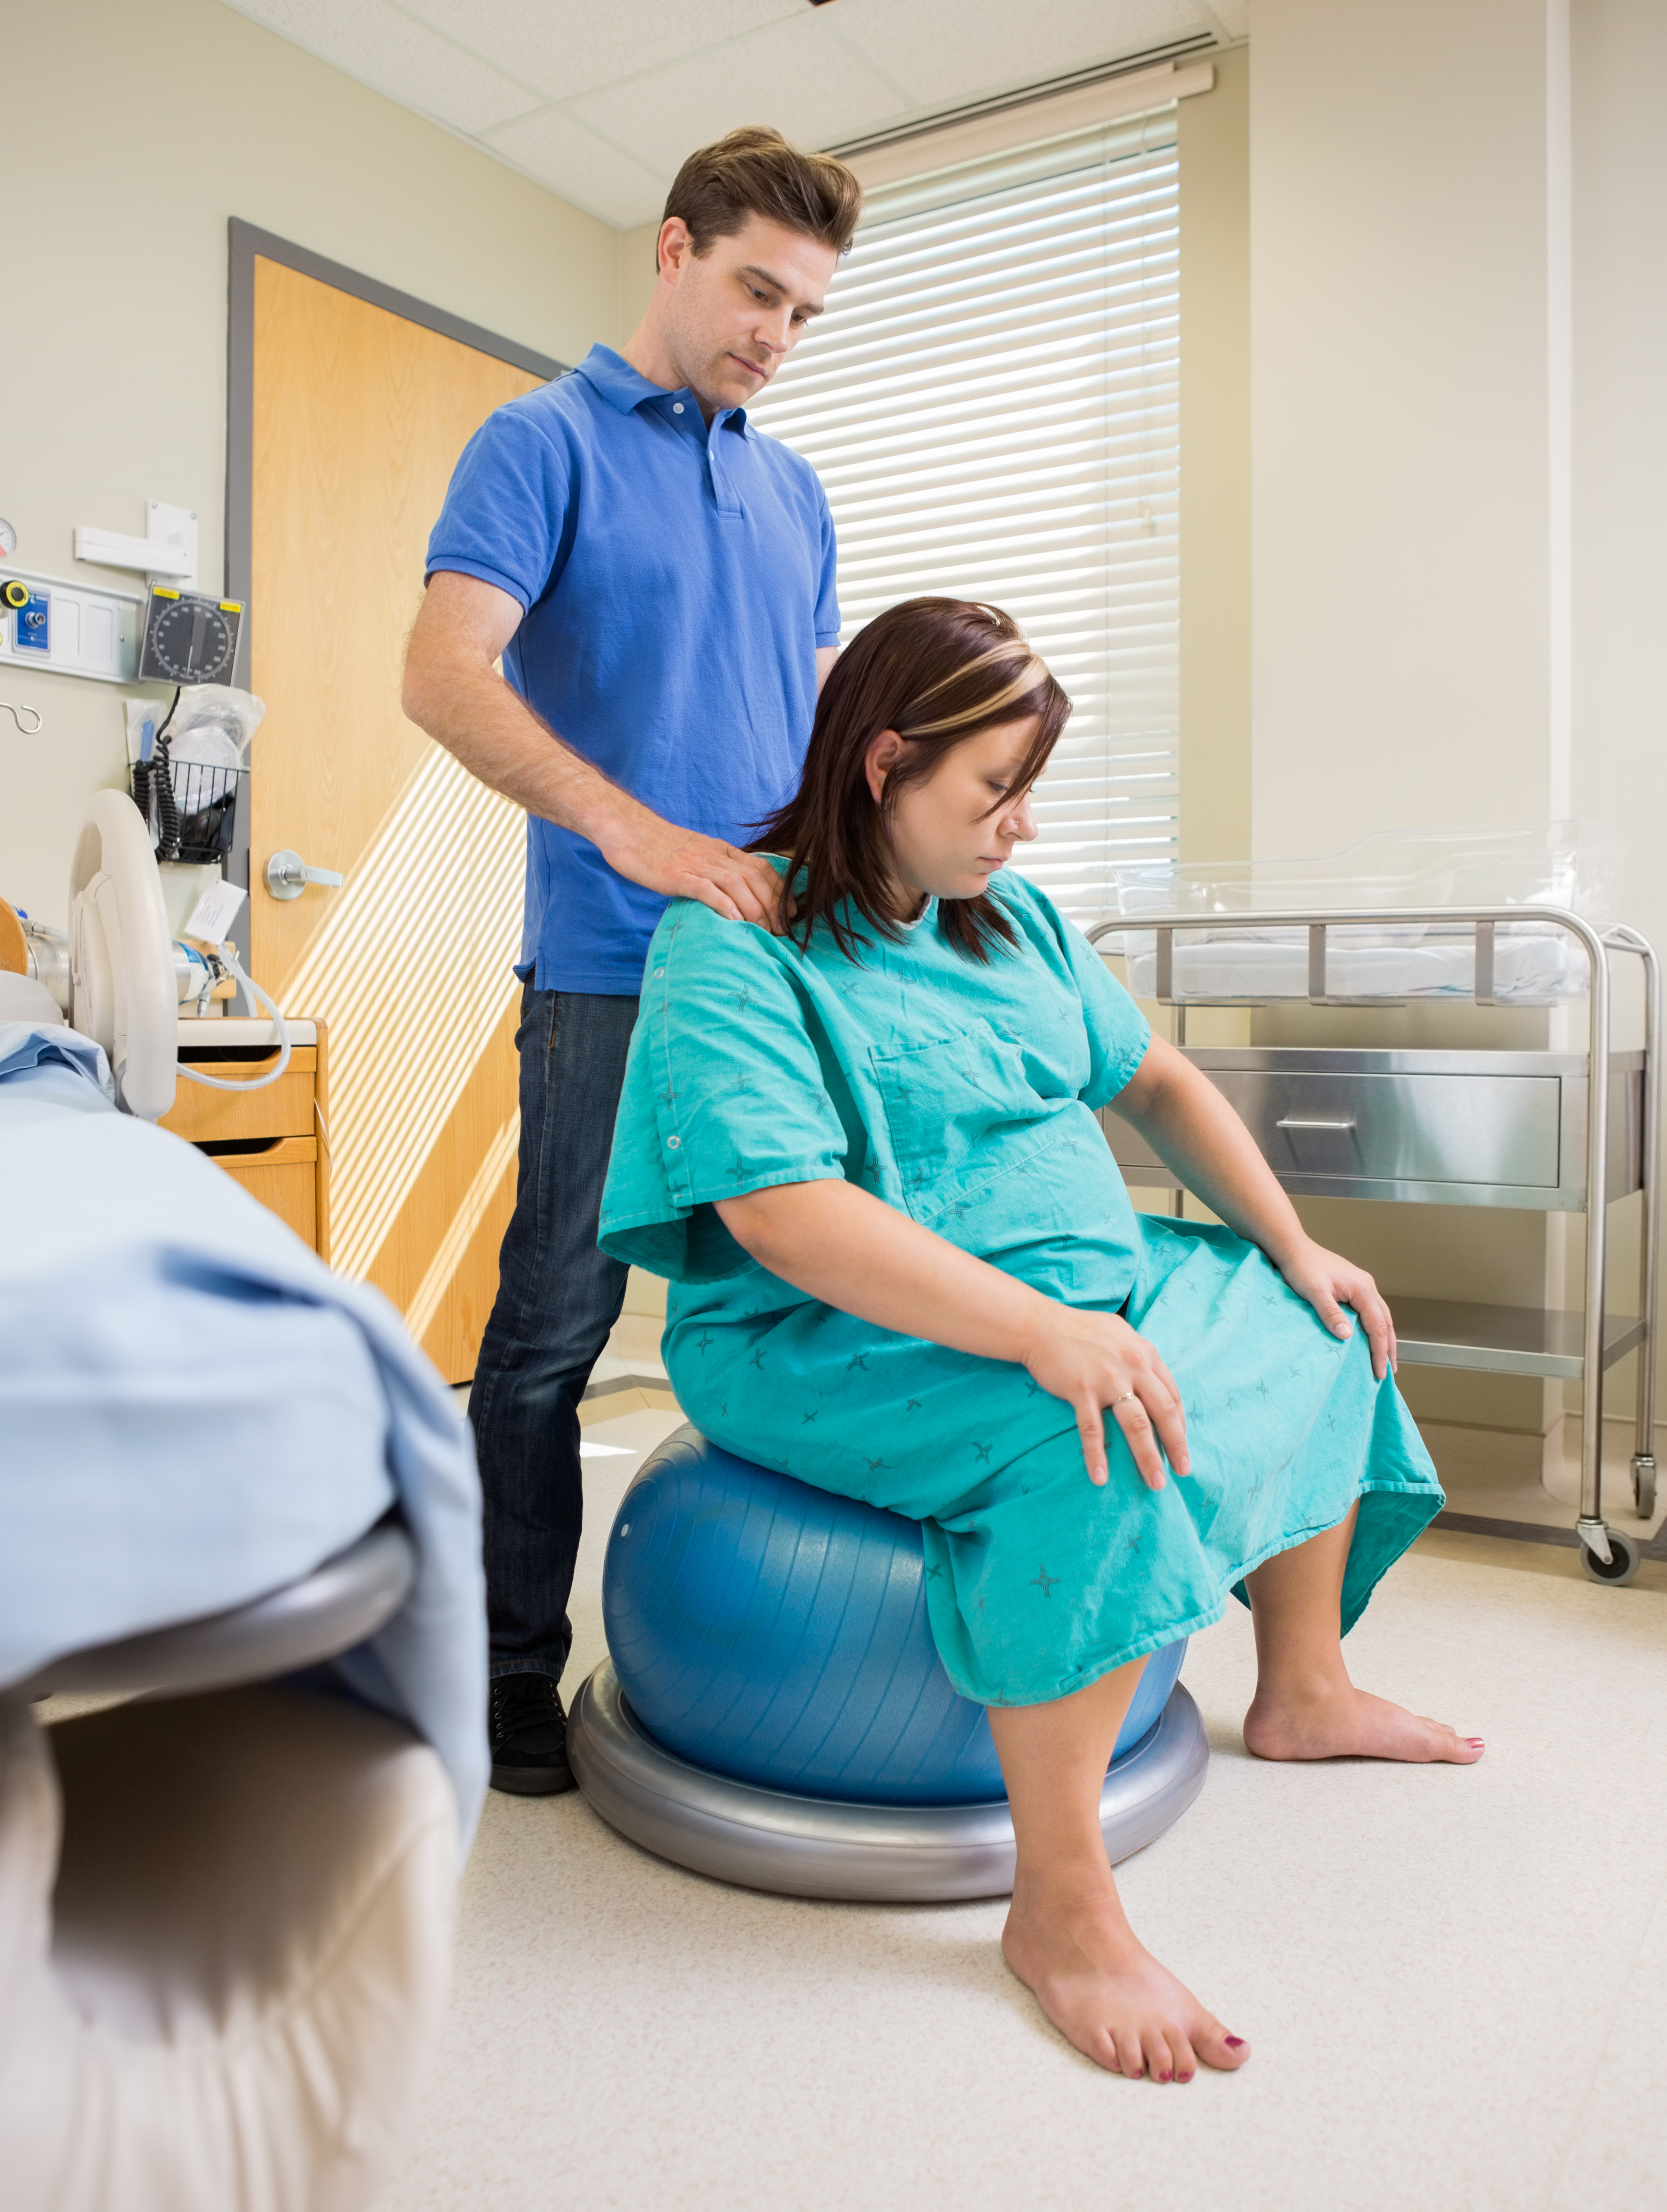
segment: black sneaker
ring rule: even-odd
[[[492,1764],[491,1785],[500,1791],[522,1796],[563,1793],[576,1785],[567,1759],[565,1713],[555,1680],[546,1674],[524,1673],[494,1677],[489,1686],[488,1726]]]

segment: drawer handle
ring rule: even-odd
[[[1276,1127],[1283,1130],[1343,1132],[1352,1131],[1357,1124],[1353,1115],[1342,1119],[1284,1117],[1276,1121]]]

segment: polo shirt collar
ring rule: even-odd
[[[682,396],[686,404],[693,403],[693,393],[672,392],[646,379],[618,353],[598,342],[573,372],[581,376],[622,416],[632,413],[646,400],[670,403]],[[721,410],[714,419],[714,426],[745,434],[748,426],[744,407]]]

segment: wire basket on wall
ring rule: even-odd
[[[165,738],[149,763],[135,762],[131,768],[131,795],[147,821],[158,860],[220,865],[230,853],[234,836],[239,787],[247,770],[193,762],[172,763]]]

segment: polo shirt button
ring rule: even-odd
[[[680,1137],[674,1135],[667,1139],[668,1149],[680,1149]]]
[[[685,410],[684,403],[673,402],[673,411],[680,415]]]
[[[658,979],[663,978],[664,972],[664,967],[658,967],[652,971],[653,978]]]

